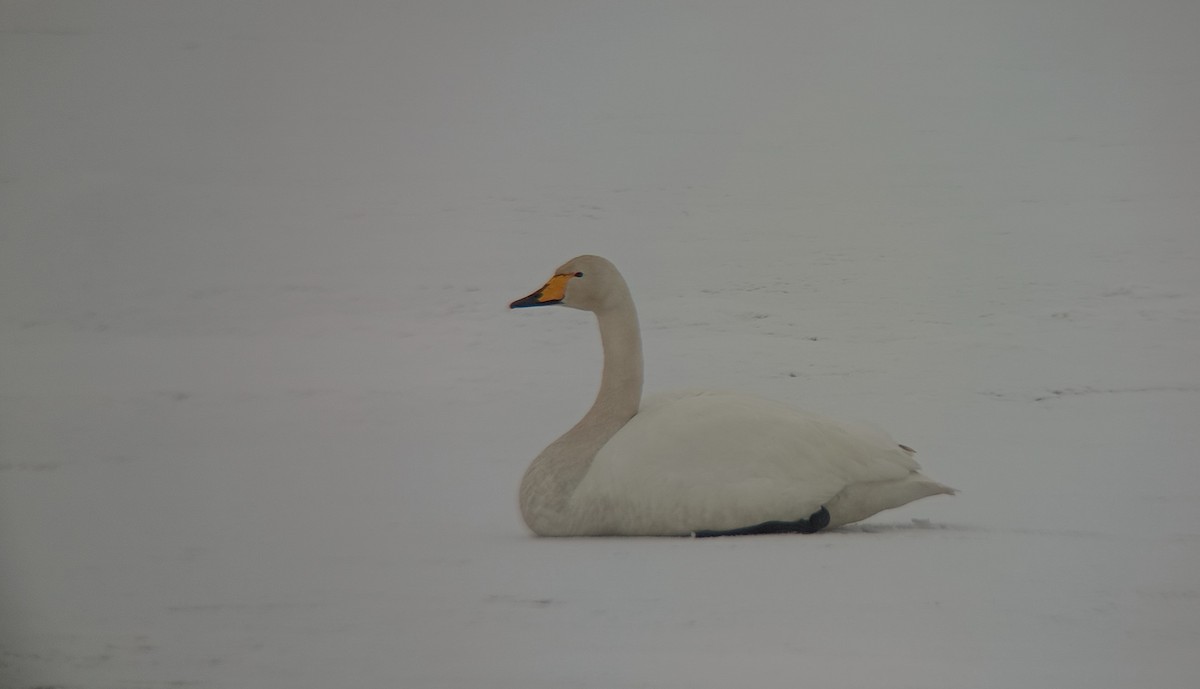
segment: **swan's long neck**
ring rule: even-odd
[[[609,306],[596,312],[604,353],[604,364],[600,388],[592,407],[576,425],[545,449],[534,461],[525,474],[520,491],[520,504],[524,520],[534,532],[543,535],[570,535],[572,526],[581,515],[572,513],[570,497],[586,474],[596,454],[637,412],[640,404],[643,380],[643,364],[640,333],[635,307],[625,285],[620,283],[620,294],[614,294]]]
[[[591,408],[575,428],[587,425],[607,426],[615,425],[609,437],[635,415],[640,405],[643,381],[643,363],[640,332],[636,311],[631,299],[627,299],[620,306],[596,313],[601,337],[604,356],[604,364],[599,392]]]

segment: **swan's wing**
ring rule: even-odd
[[[920,468],[915,459],[885,431],[865,422],[835,420],[800,410],[782,403],[743,393],[716,391],[678,391],[648,396],[639,412],[604,448],[625,453],[651,447],[655,449],[653,462],[714,473],[743,476],[752,471],[781,472],[778,477],[812,479],[831,474],[852,482],[896,479]]]
[[[699,511],[706,514],[734,514],[729,519],[745,523],[761,515],[763,520],[805,517],[852,483],[899,480],[917,469],[916,463],[885,433],[867,426],[850,425],[802,412],[787,405],[744,394],[703,391],[665,394],[647,398],[640,411],[599,451],[581,487],[583,494],[634,504],[657,503],[656,511]]]

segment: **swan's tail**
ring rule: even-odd
[[[883,510],[895,508],[922,498],[940,494],[952,495],[956,493],[955,489],[935,481],[915,471],[902,480],[860,483],[848,486],[827,504],[832,517],[829,528],[833,528],[865,519]]]

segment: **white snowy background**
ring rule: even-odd
[[[1200,682],[1200,44],[1200,2],[1083,0],[778,2],[475,1],[329,2],[0,0],[0,688],[9,689],[647,688],[1189,688]],[[534,539],[521,525],[514,494],[526,463],[588,408],[598,383],[600,347],[591,316],[562,308],[510,313],[506,303],[539,287],[559,263],[581,252],[607,255],[626,273],[643,318],[648,388],[733,387],[836,416],[874,421],[917,450],[928,474],[961,490],[821,535],[718,539]]]

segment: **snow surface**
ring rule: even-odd
[[[417,689],[1144,687],[1193,689],[1200,677],[1200,242],[1200,2],[1067,0],[859,2],[245,2],[3,0],[0,16],[0,687],[74,689],[403,687]],[[815,537],[536,540],[520,524],[514,494],[526,463],[588,408],[599,378],[599,343],[590,315],[559,308],[509,313],[504,305],[538,287],[561,261],[585,251],[611,257],[630,281],[643,321],[649,390],[696,386],[740,389],[837,416],[873,421],[916,449],[929,475],[962,490]]]

